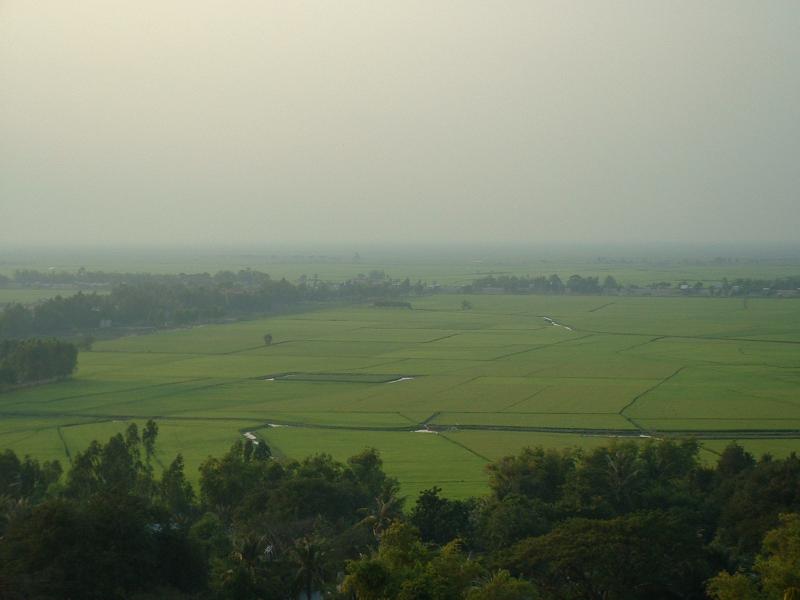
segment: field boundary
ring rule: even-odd
[[[666,377],[648,389],[638,394],[627,404],[620,409],[618,413],[622,417],[629,418],[625,415],[625,411],[629,410],[636,402],[646,395],[654,391],[661,386],[666,383],[687,368],[686,366],[681,366],[670,375]]]
[[[451,438],[444,434],[440,434],[439,437],[465,450],[484,461],[491,464],[492,460],[491,459],[479,453],[473,449]]]

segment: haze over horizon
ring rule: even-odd
[[[786,0],[763,3],[728,0],[658,2],[402,2],[198,2],[5,1],[0,2],[0,236],[5,244],[239,244],[362,241],[447,242],[667,242],[796,241],[800,217],[800,4]]]

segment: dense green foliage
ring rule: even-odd
[[[76,368],[78,351],[74,344],[56,340],[48,340],[31,339],[27,340],[0,340],[0,388],[7,385],[11,385],[48,380],[67,376],[73,373]]]
[[[206,459],[201,468],[199,494],[187,480],[181,455],[160,470],[153,463],[159,427],[151,420],[142,431],[133,423],[103,444],[95,442],[74,457],[71,469],[62,480],[60,465],[19,458],[9,450],[0,456],[0,597],[12,600],[31,598],[170,598],[222,600],[309,597],[317,592],[334,599],[518,600],[675,598],[778,599],[797,587],[800,550],[800,457],[755,459],[735,443],[725,448],[715,469],[700,465],[695,441],[617,442],[588,451],[530,448],[489,465],[491,491],[487,496],[463,501],[447,499],[435,488],[423,492],[405,515],[395,481],[383,473],[381,457],[369,448],[341,463],[322,453],[299,461],[273,458],[264,439],[237,442],[223,457]]]

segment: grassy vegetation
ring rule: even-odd
[[[689,431],[708,438],[709,453],[720,448],[725,438],[738,439],[800,429],[800,302],[789,299],[629,298],[441,295],[413,300],[414,311],[359,306],[128,337],[95,343],[93,351],[80,354],[78,375],[70,381],[0,395],[0,445],[41,458],[64,458],[93,440],[124,429],[126,420],[156,418],[161,428],[163,460],[181,450],[191,473],[208,454],[219,454],[245,431],[258,430],[279,453],[297,457],[322,450],[342,459],[369,445],[382,451],[387,471],[400,479],[407,494],[437,484],[453,497],[481,493],[485,485],[484,463],[526,445],[591,447],[604,441],[603,435],[661,435]],[[795,439],[747,439],[754,449],[784,454],[800,447]],[[265,346],[262,339],[265,332],[273,334],[273,344]],[[543,315],[571,328],[549,325]],[[474,306],[470,311],[460,308],[465,298]],[[413,433],[429,426],[439,433]]]

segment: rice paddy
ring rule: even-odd
[[[221,454],[247,430],[265,438],[278,456],[299,457],[325,451],[342,460],[368,446],[381,450],[387,472],[398,477],[407,495],[436,484],[455,497],[482,493],[486,487],[485,463],[529,445],[593,447],[613,436],[695,435],[703,440],[709,460],[731,439],[737,439],[757,452],[787,453],[800,448],[800,301],[768,299],[504,296],[441,295],[411,299],[413,310],[358,306],[125,337],[96,343],[92,351],[80,353],[78,373],[69,381],[0,394],[0,447],[41,458],[67,461],[93,439],[106,439],[132,421],[158,420],[160,431],[158,460],[165,464],[181,451],[193,476],[204,457]],[[263,334],[272,333],[273,343],[264,346]],[[474,308],[460,308],[465,298]]]

